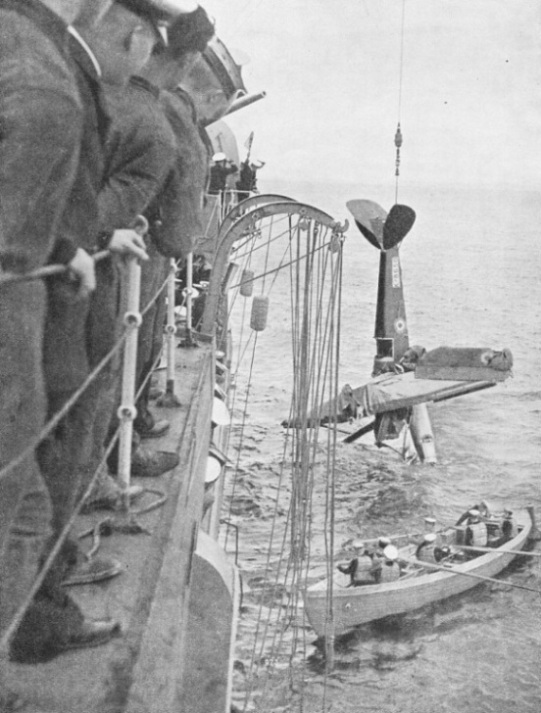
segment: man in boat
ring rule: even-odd
[[[384,551],[391,543],[391,539],[385,536],[381,536],[383,537],[378,538],[377,542],[372,554],[376,557],[382,558]]]
[[[455,524],[455,526],[458,526],[469,519],[471,511],[474,510],[478,511],[480,518],[487,519],[491,517],[491,513],[488,505],[486,501],[482,500],[479,503],[473,506],[464,512],[458,519]]]
[[[501,524],[501,530],[503,542],[506,542],[513,538],[516,534],[516,530],[515,525],[513,519],[513,512],[508,509],[504,509],[503,520]]]
[[[488,531],[486,523],[482,520],[480,511],[476,509],[469,510],[465,538],[465,545],[473,547],[486,547],[488,542]]]
[[[347,565],[338,565],[338,570],[343,573],[350,576],[350,585],[355,587],[375,583],[374,573],[379,567],[379,562],[373,560],[376,559],[367,551],[363,542],[359,540],[355,540],[352,544],[355,556]]]
[[[415,555],[418,560],[433,564],[437,564],[436,553],[436,545],[437,535],[433,532],[429,532],[424,535],[423,540],[417,547]]]
[[[373,575],[376,584],[391,582],[398,580],[401,575],[401,569],[397,560],[398,556],[398,550],[394,545],[390,544],[384,548],[381,557],[373,558],[378,561],[374,568]]]

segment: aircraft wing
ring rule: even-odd
[[[352,389],[352,396],[358,408],[358,413],[360,417],[388,412],[426,402],[436,402],[441,401],[488,388],[495,385],[496,381],[452,381],[415,378],[414,371],[398,374],[390,373],[381,375],[372,379],[362,386]]]
[[[485,389],[496,385],[496,381],[468,381],[423,379],[415,378],[415,373],[413,371],[398,374],[386,373],[372,379],[364,385],[353,388],[347,383],[342,389],[338,397],[327,402],[320,407],[311,411],[306,418],[306,424],[313,427],[319,423],[325,423],[335,419],[339,423],[355,418],[361,418],[410,407],[421,403],[442,401]],[[301,425],[295,419],[282,422],[283,426],[295,427]]]

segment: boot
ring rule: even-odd
[[[17,663],[33,664],[47,662],[64,652],[77,648],[93,647],[107,643],[113,638],[121,634],[119,624],[110,620],[99,620],[85,619],[74,601],[66,596],[61,604],[46,598],[36,599],[29,608],[11,643],[10,656],[11,660]]]
[[[150,451],[139,446],[133,455],[131,467],[132,475],[136,477],[157,477],[171,470],[177,466],[180,460],[178,454],[164,451]]]
[[[81,510],[82,515],[99,509],[118,510],[122,501],[122,489],[116,480],[110,474],[106,473],[98,478],[93,490]],[[128,489],[130,504],[139,498],[145,492],[143,487],[135,485],[131,485]]]
[[[139,434],[142,439],[153,438],[158,438],[164,435],[168,431],[170,427],[170,422],[164,419],[159,420],[154,420],[151,427],[139,427],[137,430]]]

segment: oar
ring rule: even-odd
[[[409,564],[436,571],[465,576],[488,582],[512,587],[534,592],[541,595],[541,590],[523,585],[521,585],[473,573],[456,570],[451,567],[442,566],[422,561],[405,559],[403,561]]]
[[[376,543],[383,537],[384,537],[392,541],[394,540],[415,538],[416,537],[421,537],[427,533],[419,532],[414,532],[412,533],[401,533],[393,535],[383,535],[374,538],[366,539],[361,536],[353,538],[351,539],[357,539],[361,540],[365,544],[369,544]],[[436,532],[443,532],[443,530],[439,530]],[[350,542],[349,539],[346,543]]]
[[[460,549],[468,551],[477,552],[503,552],[518,555],[530,556],[535,557],[541,557],[541,552],[534,552],[518,550],[501,550],[496,548],[484,547],[475,547],[471,546],[457,545]]]

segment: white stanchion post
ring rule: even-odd
[[[187,255],[186,262],[186,316],[187,336],[191,335],[192,327],[192,318],[193,296],[193,253],[191,252]]]
[[[171,258],[170,263],[170,269],[167,286],[167,320],[165,328],[166,340],[166,388],[165,392],[156,402],[158,406],[171,408],[181,406],[180,402],[174,393],[175,387],[175,375],[176,345],[175,338],[176,334],[175,315],[175,289],[176,267],[175,259]]]
[[[131,461],[133,422],[137,413],[135,405],[136,372],[137,360],[138,333],[142,320],[140,309],[141,267],[135,257],[129,257],[127,260],[128,268],[127,301],[127,310],[124,317],[124,323],[128,333],[124,349],[121,405],[118,411],[120,427],[118,478],[123,492],[122,499],[122,510],[128,513],[130,507],[128,491],[131,477]]]
[[[167,391],[174,391],[175,361],[175,292],[175,287],[176,265],[175,260],[171,258],[169,276],[167,290],[167,322],[166,326],[167,348]]]

